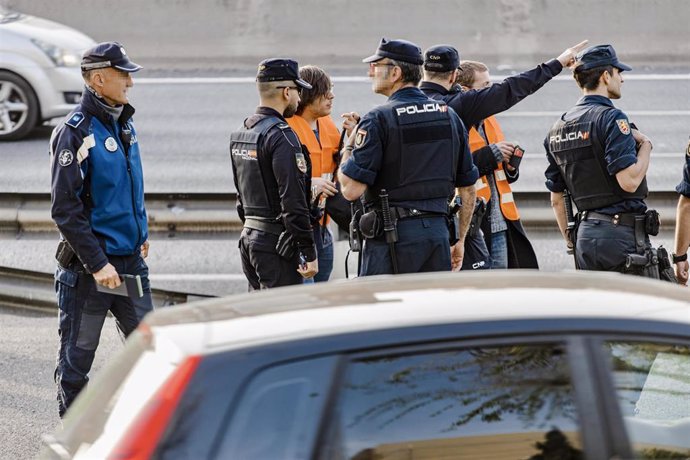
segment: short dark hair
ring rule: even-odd
[[[587,70],[579,70],[576,68],[573,73],[575,79],[580,88],[590,90],[595,90],[598,86],[600,77],[604,72],[608,71],[610,75],[613,75],[614,66],[609,65],[591,68]]]
[[[403,83],[411,83],[417,86],[422,79],[423,74],[422,70],[423,66],[421,65],[390,59],[390,63],[400,68],[401,70]]]
[[[489,70],[487,66],[481,62],[465,60],[460,62],[458,69],[459,71],[456,83],[469,88],[474,84],[476,75],[474,74],[477,72],[485,72]]]
[[[299,116],[304,112],[305,108],[320,97],[325,97],[331,90],[331,81],[328,75],[319,67],[309,65],[299,68],[299,74],[300,78],[311,84],[312,88],[311,90],[303,89],[300,98],[300,102],[296,112]]]

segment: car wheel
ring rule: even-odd
[[[39,109],[36,96],[32,88],[24,79],[10,72],[4,71],[0,71],[0,141],[11,140],[16,140],[25,136],[36,126],[39,116]]]

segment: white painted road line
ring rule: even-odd
[[[255,83],[255,77],[193,77],[177,78],[173,77],[171,78],[135,78],[135,84],[152,85],[175,84],[251,84]],[[673,80],[690,81],[690,74],[630,74],[626,73],[624,76],[625,80],[650,81],[658,81]],[[370,83],[370,78],[366,76],[335,76],[330,79],[335,83]],[[558,75],[551,80],[555,81],[574,81],[572,75]],[[511,75],[493,75],[490,80],[497,82],[500,81]]]
[[[558,117],[563,114],[563,111],[507,111],[497,115],[497,117]],[[633,116],[667,117],[690,116],[690,110],[668,111],[643,111],[645,110],[638,111],[633,110],[624,112],[630,117]]]

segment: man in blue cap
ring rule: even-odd
[[[426,97],[417,86],[422,76],[423,57],[419,46],[404,40],[388,40],[383,38],[375,54],[362,61],[368,64],[374,92],[388,97],[388,102],[375,108],[364,116],[343,150],[339,174],[343,196],[349,200],[363,199],[365,213],[360,220],[360,232],[366,238],[362,251],[361,275],[459,270],[462,263],[464,239],[472,212],[472,206],[460,208],[459,229],[452,252],[449,243],[448,208],[456,186],[464,203],[475,203],[474,183],[479,175],[473,164],[467,144],[467,131],[457,114],[444,103]]]
[[[318,271],[317,255],[312,232],[310,212],[310,191],[311,166],[308,153],[304,152],[297,136],[285,119],[293,116],[297,110],[302,89],[312,89],[311,85],[299,77],[297,61],[289,59],[272,58],[262,61],[259,65],[256,79],[261,104],[231,136],[230,149],[234,183],[238,194],[237,209],[244,226],[239,243],[242,266],[251,290],[255,290],[302,283],[303,278],[312,278]]]
[[[679,194],[679,198],[677,206],[675,237],[675,244],[673,258],[673,262],[676,266],[675,270],[675,274],[679,284],[687,285],[689,268],[687,252],[690,245],[690,138],[685,151],[685,162],[683,172],[683,178],[676,188],[676,190]]]
[[[635,128],[621,110],[615,108],[610,99],[620,99],[623,81],[622,72],[633,69],[618,60],[615,50],[609,45],[598,45],[587,48],[576,56],[574,77],[583,94],[577,104],[561,116],[552,127],[544,142],[549,164],[546,170],[546,185],[551,193],[551,200],[560,230],[570,249],[574,244],[576,267],[585,270],[617,271],[659,278],[659,268],[656,263],[656,249],[651,248],[648,235],[656,235],[658,231],[658,216],[655,211],[648,211],[644,200],[648,194],[646,179],[652,145],[650,139]],[[569,228],[566,210],[570,196],[564,196],[564,190],[570,194],[579,212],[575,228]]]
[[[131,74],[142,67],[131,61],[122,45],[114,41],[96,45],[84,53],[81,66],[85,87],[80,103],[53,132],[50,143],[52,186],[52,216],[62,237],[57,252],[56,288],[59,310],[59,331],[60,341],[55,378],[58,388],[59,415],[63,415],[82,388],[86,385],[104,321],[108,311],[112,312],[121,335],[127,337],[153,308],[146,262],[149,246],[141,159],[135,130],[131,118],[135,110],[129,103],[128,90],[133,85]],[[130,298],[97,291],[96,284],[113,289],[121,284],[120,274],[140,275],[143,297]]]

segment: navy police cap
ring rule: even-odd
[[[143,68],[129,59],[124,48],[120,43],[114,42],[104,42],[98,44],[86,51],[83,55],[81,63],[81,70],[84,71],[102,68],[112,67],[127,72],[135,72]]]
[[[256,79],[259,82],[284,81],[293,81],[299,86],[305,89],[313,89],[310,84],[299,77],[298,68],[298,63],[292,59],[280,58],[271,58],[263,61],[259,64]]]
[[[632,68],[618,60],[615,50],[611,45],[596,45],[587,48],[576,55],[576,70],[588,70],[597,67],[610,65],[624,71],[630,71]]]
[[[458,68],[460,61],[460,57],[458,51],[453,47],[449,45],[435,45],[426,50],[424,57],[424,69],[429,71],[442,72],[446,72],[455,70]]]
[[[389,40],[385,38],[382,38],[377,49],[375,54],[364,59],[362,62],[368,63],[377,61],[386,58],[418,65],[422,65],[424,61],[422,55],[421,48],[411,42],[404,40]]]

